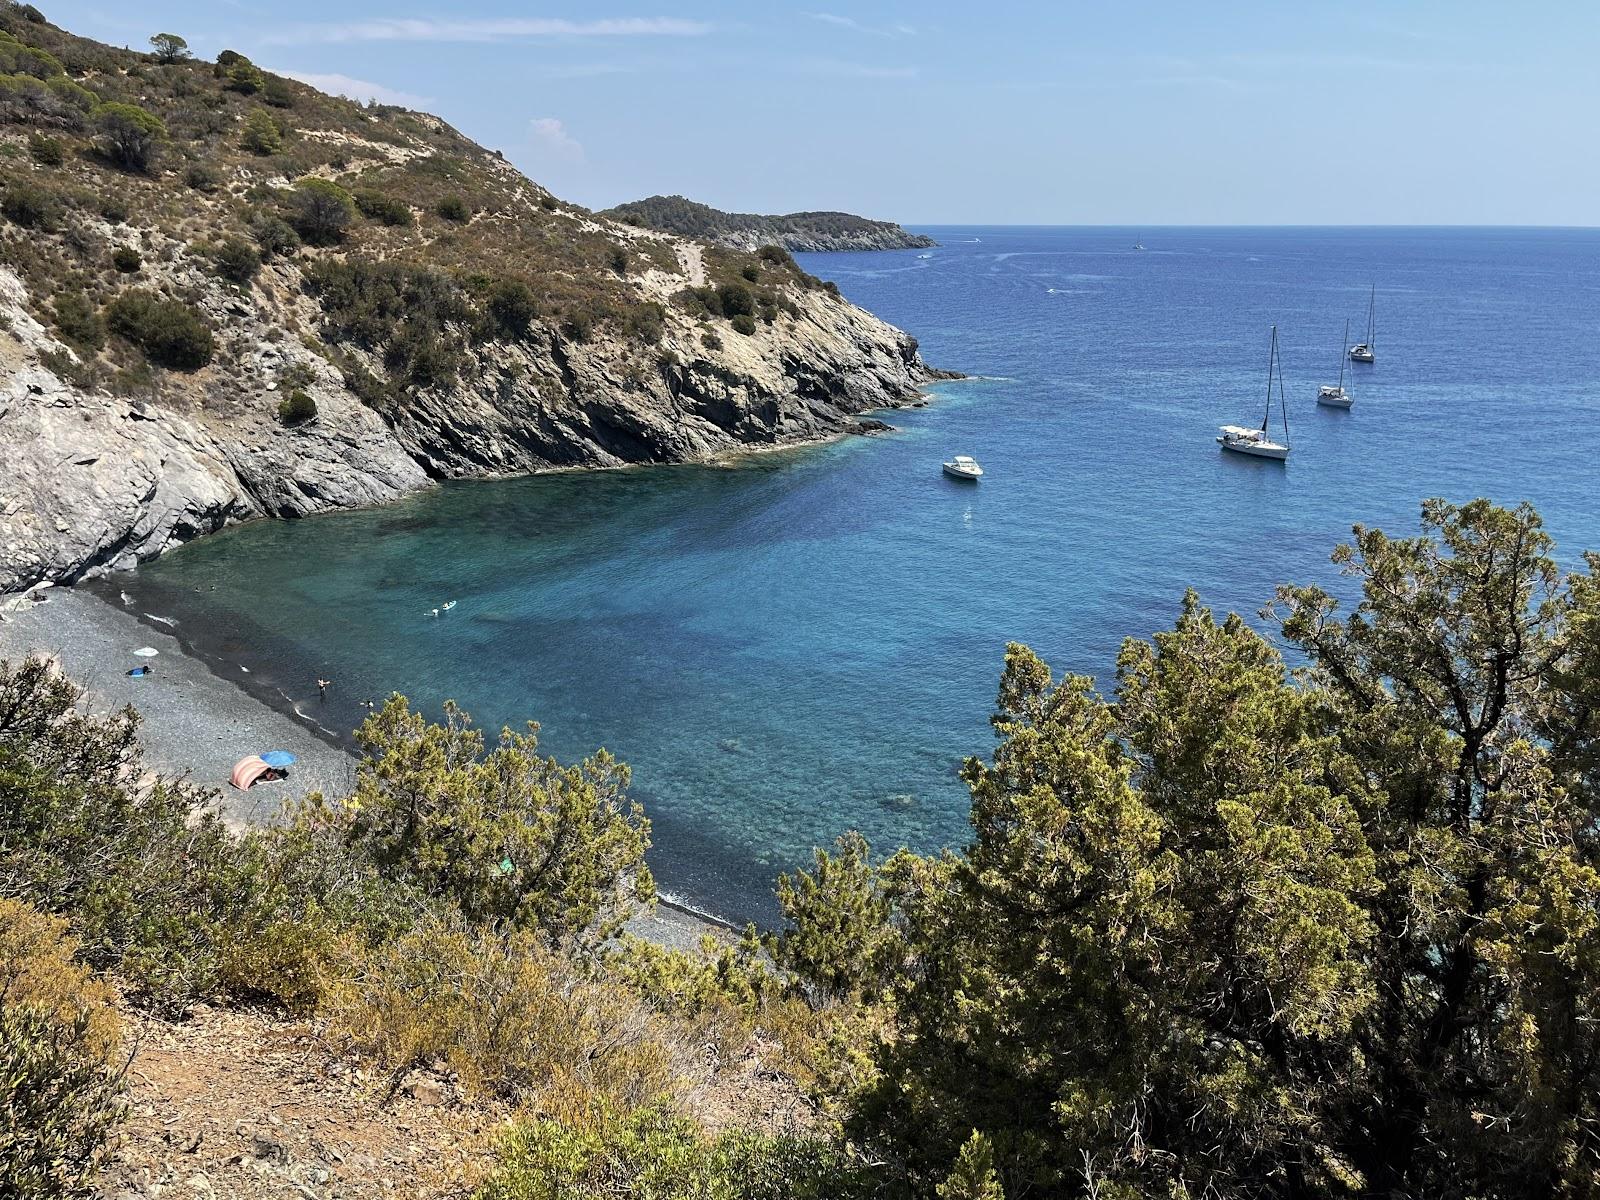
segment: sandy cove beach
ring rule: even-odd
[[[333,798],[353,791],[357,758],[320,732],[311,713],[302,718],[263,702],[186,651],[177,635],[91,594],[70,588],[51,588],[44,603],[8,600],[0,613],[0,660],[15,661],[31,653],[51,656],[85,689],[94,712],[109,713],[131,704],[141,715],[141,739],[148,768],[216,790],[216,804],[225,821],[237,825],[267,824],[288,802],[318,790]],[[661,903],[654,912],[637,917],[628,925],[631,932],[667,946],[692,946],[702,934],[724,932],[722,927],[681,909]],[[290,750],[298,759],[285,780],[261,783],[242,793],[228,784],[229,771],[241,757],[273,749]],[[125,672],[142,664],[154,669],[145,677],[130,677]],[[159,651],[155,657],[137,657],[132,652],[147,646]]]

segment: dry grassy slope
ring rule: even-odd
[[[445,477],[706,458],[742,446],[778,445],[839,434],[860,411],[913,401],[926,374],[912,339],[849,304],[786,261],[715,248],[611,222],[560,200],[436,118],[389,107],[366,107],[267,75],[264,90],[245,95],[212,63],[166,63],[71,36],[5,3],[0,28],[61,60],[67,80],[103,101],[135,103],[160,116],[168,134],[149,173],[123,171],[102,155],[93,117],[68,103],[0,94],[0,180],[7,194],[44,195],[52,210],[42,222],[0,218],[0,438],[11,468],[0,477],[0,591],[43,577],[70,579],[137,561],[233,520],[382,502]],[[380,197],[409,217],[403,225],[360,217],[340,243],[277,254],[243,285],[220,275],[214,251],[228,240],[249,244],[264,219],[291,216],[294,184],[314,175]],[[63,313],[97,310],[134,288],[180,300],[204,315],[216,338],[212,361],[191,372],[155,367],[115,332],[95,347]],[[333,263],[403,267],[425,294],[447,298],[436,320],[410,300],[389,311],[334,309],[312,284]],[[509,282],[526,286],[535,316],[519,337],[486,327],[487,296]],[[734,322],[703,301],[717,285],[746,291],[756,313]],[[281,147],[263,155],[244,148],[245,124],[265,113],[281,130]],[[278,418],[281,397],[298,387],[316,402],[316,419],[293,427]],[[115,250],[137,251],[138,272],[118,271]],[[438,210],[459,199],[470,219],[449,219]],[[55,139],[61,162],[37,151],[39,137]]]

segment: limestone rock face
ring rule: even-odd
[[[442,479],[529,472],[550,468],[695,461],[747,447],[793,444],[853,432],[860,412],[919,402],[919,385],[936,375],[923,365],[913,339],[824,290],[796,291],[784,316],[746,336],[724,324],[709,348],[702,323],[669,306],[661,344],[648,347],[603,332],[582,343],[539,325],[520,341],[480,345],[453,384],[413,393],[381,412],[361,401],[331,365],[282,331],[285,311],[314,326],[318,314],[291,266],[278,265],[242,294],[191,272],[175,283],[199,290],[226,351],[217,364],[191,376],[167,372],[148,399],[77,389],[51,367],[72,353],[39,323],[39,306],[14,273],[0,269],[0,593],[40,580],[71,581],[135,565],[189,539],[253,517],[288,517],[386,502]],[[316,418],[295,427],[278,420],[277,407],[290,371],[317,403]],[[683,244],[684,277],[640,281],[663,296],[693,280],[695,248]]]

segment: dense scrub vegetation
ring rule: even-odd
[[[0,896],[0,983],[0,1079],[0,1105],[22,1133],[0,1143],[0,1180],[62,1176],[37,1194],[70,1194],[88,1175],[117,1111],[116,1021],[88,968],[115,976],[138,1002],[179,1012],[192,998],[255,997],[319,1015],[327,1036],[400,1078],[418,1063],[445,1063],[471,1094],[495,1097],[525,1114],[501,1139],[478,1194],[488,1200],[579,1197],[1235,1197],[1592,1195],[1600,1186],[1597,996],[1600,992],[1600,555],[1563,579],[1535,513],[1427,503],[1422,536],[1397,540],[1363,527],[1335,556],[1361,589],[1349,616],[1321,589],[1284,586],[1266,613],[1306,665],[1291,672],[1273,644],[1235,615],[1218,620],[1189,595],[1172,630],[1124,646],[1111,698],[1012,645],[1001,677],[993,759],[967,761],[974,837],[964,851],[879,858],[854,834],[778,885],[784,928],[684,954],[615,935],[623,916],[650,897],[647,821],[626,796],[627,772],[603,754],[568,768],[537,756],[533,729],[488,744],[457,711],[431,724],[397,698],[364,724],[358,787],[347,801],[311,799],[274,830],[230,835],[188,785],[143,776],[135,716],[85,717],[77,690],[39,660],[0,669]],[[755,1036],[780,1047],[784,1071],[816,1104],[809,1124],[777,1133],[704,1126],[684,1072],[706,1045],[736,1048]]]
[[[655,237],[630,237],[549,195],[436,119],[387,105],[360,105],[271,74],[233,50],[208,63],[194,59],[178,34],[155,34],[148,54],[101,45],[58,29],[26,6],[0,0],[0,154],[5,156],[0,247],[41,307],[70,292],[88,298],[110,331],[106,340],[69,339],[77,359],[63,367],[77,383],[144,390],[157,370],[201,372],[200,396],[207,366],[229,364],[228,325],[209,310],[215,344],[204,350],[204,285],[170,265],[191,260],[232,285],[253,285],[268,312],[291,307],[302,286],[317,289],[327,320],[318,328],[292,331],[339,367],[359,395],[384,408],[482,369],[486,345],[496,339],[589,341],[607,332],[635,345],[652,345],[663,336],[663,306],[638,284],[644,272],[682,270],[670,246]],[[684,304],[707,323],[744,317],[777,319],[783,289],[819,286],[789,260],[731,253],[708,263],[715,286],[747,269],[768,301],[759,311],[726,314],[688,298]],[[375,294],[395,284],[317,286],[340,269],[381,271],[402,263],[413,284],[438,301],[413,318],[397,315]],[[147,293],[112,309],[142,263]],[[156,301],[188,308],[195,322],[149,307]],[[169,336],[147,328],[151,320],[171,328]]]

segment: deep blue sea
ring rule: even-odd
[[[450,485],[381,510],[250,525],[188,546],[120,581],[147,611],[164,612],[226,672],[248,664],[252,682],[304,698],[318,675],[337,681],[328,704],[305,706],[332,728],[353,726],[359,700],[401,690],[430,710],[452,696],[490,728],[537,718],[547,750],[569,760],[603,745],[633,765],[635,791],[655,820],[654,868],[665,891],[732,918],[769,915],[771,878],[851,826],[885,849],[962,843],[968,798],[956,774],[962,757],[991,750],[988,719],[1006,641],[1029,642],[1057,668],[1107,676],[1121,640],[1168,626],[1190,584],[1214,607],[1256,614],[1279,580],[1338,584],[1327,555],[1355,521],[1412,532],[1422,496],[1535,502],[1569,562],[1600,541],[1600,231],[1429,229],[1142,229],[932,228],[936,250],[803,256],[803,266],[920,339],[927,360],[984,378],[939,386],[930,407],[887,415],[899,433],[756,457],[738,468],[674,467]],[[1212,439],[1219,424],[1260,422],[1271,324],[1278,323],[1293,452],[1287,465],[1223,455]],[[1354,410],[1318,410],[1316,388],[1336,377],[1345,319],[1360,334],[1375,283],[1378,362],[1354,368]],[[942,478],[939,462],[957,452],[978,456],[987,474],[975,487]],[[451,598],[458,607],[436,620],[427,610]]]

